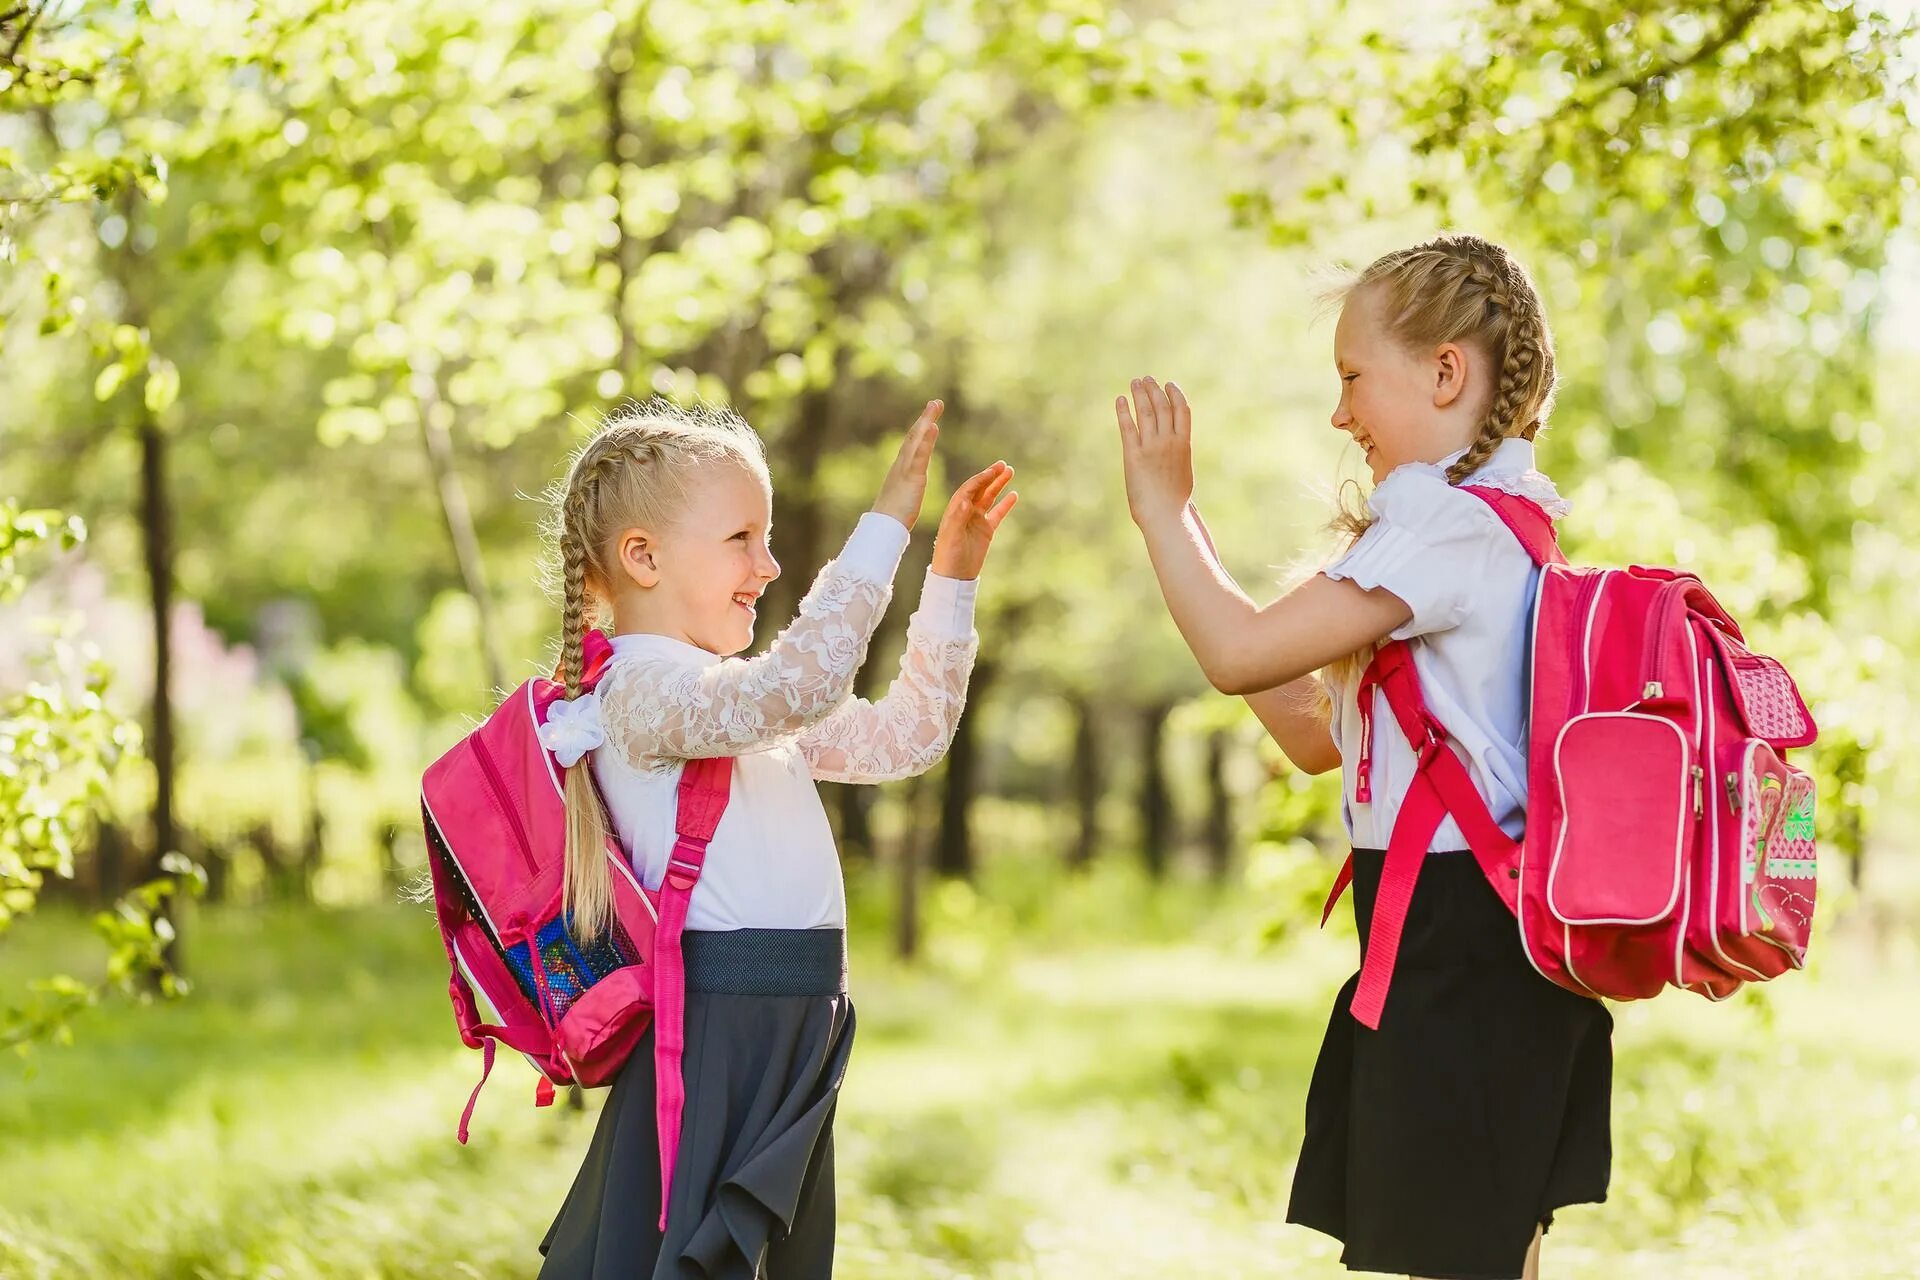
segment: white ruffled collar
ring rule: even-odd
[[[1494,489],[1526,498],[1536,503],[1553,519],[1563,519],[1571,510],[1571,504],[1563,498],[1550,478],[1536,468],[1533,442],[1514,436],[1502,442],[1487,461],[1462,484]],[[1467,452],[1463,448],[1434,463],[1407,462],[1395,470],[1407,469],[1429,473],[1444,479],[1448,468]]]
[[[616,657],[647,653],[671,657],[682,662],[705,667],[724,661],[722,656],[680,639],[662,634],[633,632],[616,634],[610,637],[613,652]]]

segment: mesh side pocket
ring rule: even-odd
[[[615,970],[638,962],[638,952],[626,931],[616,922],[608,933],[583,946],[568,930],[566,917],[562,915],[545,922],[536,935],[554,1021],[561,1019],[580,996]],[[504,958],[530,1000],[537,1000],[530,945],[524,940],[504,952]]]

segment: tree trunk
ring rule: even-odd
[[[808,389],[800,399],[797,418],[780,457],[774,496],[774,530],[783,573],[768,589],[758,623],[762,646],[794,617],[800,600],[823,560],[822,517],[819,500],[811,482],[827,452],[832,422],[833,390],[831,386]]]
[[[993,663],[977,660],[970,681],[967,712],[962,716],[947,754],[934,868],[937,874],[972,879],[975,872],[975,852],[971,836],[971,807],[979,788],[979,740],[976,728],[978,712],[998,671]]]
[[[615,368],[620,377],[622,393],[633,395],[638,381],[639,345],[627,307],[631,281],[637,276],[644,250],[627,221],[624,203],[627,171],[640,158],[641,140],[631,127],[624,110],[623,97],[634,63],[633,32],[617,26],[611,35],[602,68],[602,92],[606,116],[606,162],[613,168],[613,182],[615,242],[604,255],[616,268],[611,311],[621,340]]]
[[[1074,798],[1078,819],[1077,836],[1069,854],[1069,865],[1076,868],[1088,867],[1098,850],[1101,770],[1093,699],[1083,695],[1075,698],[1076,728],[1071,770]]]
[[[1230,735],[1225,729],[1215,729],[1207,738],[1206,770],[1208,810],[1206,827],[1209,871],[1216,881],[1225,879],[1231,867],[1233,844],[1233,798],[1227,784]]]
[[[172,652],[170,629],[173,561],[172,518],[166,479],[166,436],[142,402],[137,432],[141,448],[141,516],[154,645],[153,692],[147,751],[155,772],[155,791],[152,820],[154,844],[149,875],[156,877],[165,874],[160,865],[165,856],[179,848],[174,807],[176,764],[175,722],[171,694]],[[178,973],[178,930],[170,894],[155,907],[155,923],[165,920],[175,934],[162,951],[162,964],[167,971]],[[148,975],[157,987],[162,974]],[[130,244],[133,234],[130,224],[127,238]]]
[[[838,818],[836,836],[843,862],[870,862],[875,856],[871,819],[871,808],[875,792],[871,785],[859,784],[827,783],[826,787],[832,792],[833,810]],[[905,611],[891,608],[882,618],[869,647],[869,658],[855,675],[854,695],[871,700],[882,692],[879,687],[886,669],[870,655],[888,650],[896,632],[905,629]]]
[[[478,612],[481,647],[491,688],[497,693],[505,693],[506,683],[490,591],[471,511],[456,469],[455,449],[450,432],[442,420],[445,407],[440,395],[437,370],[428,359],[416,358],[412,364],[409,381],[420,419],[424,446],[463,583]]]
[[[320,795],[317,751],[303,745],[306,820],[298,874],[299,897],[302,902],[311,903],[314,899],[314,887],[324,855],[324,822]]]
[[[922,796],[928,787],[923,776],[911,779],[904,789],[905,818],[895,853],[898,892],[897,899],[895,954],[902,961],[911,961],[917,957],[921,941],[919,909],[919,890],[922,835],[920,816]]]
[[[1156,879],[1164,875],[1171,854],[1172,826],[1172,806],[1162,756],[1166,722],[1172,710],[1171,703],[1156,703],[1146,708],[1142,715],[1140,806],[1142,852],[1149,873]]]
[[[107,907],[117,901],[125,889],[127,854],[130,842],[128,834],[115,822],[103,820],[97,830],[94,849],[96,905]]]

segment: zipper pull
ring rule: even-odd
[[[1696,819],[1704,817],[1704,784],[1705,770],[1700,766],[1696,765],[1692,767],[1693,783],[1693,808]]]
[[[1640,701],[1649,701],[1663,696],[1663,684],[1659,681],[1648,681],[1643,688]]]
[[[1728,772],[1724,778],[1730,809],[1737,814],[1743,807],[1738,781],[1738,776],[1736,772]]]

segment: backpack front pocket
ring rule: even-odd
[[[1697,785],[1692,749],[1677,724],[1661,717],[1631,711],[1581,715],[1566,723],[1554,748],[1561,821],[1548,872],[1547,903],[1554,916],[1567,925],[1651,925],[1670,918],[1681,898],[1693,790]]]

